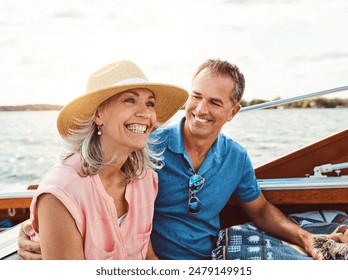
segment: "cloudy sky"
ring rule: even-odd
[[[46,103],[63,105],[84,92],[88,76],[103,65],[122,59],[131,59],[139,65],[151,81],[173,83],[189,89],[192,74],[199,63],[208,58],[226,59],[238,65],[246,77],[247,84],[244,99],[249,100],[258,98],[270,100],[277,97],[285,98],[348,85],[348,1],[344,0],[148,0],[41,0],[22,1],[0,0],[0,105],[10,105]],[[348,91],[337,96],[348,98]]]

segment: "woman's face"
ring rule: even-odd
[[[108,155],[112,156],[115,152],[118,154],[127,154],[145,147],[148,136],[155,126],[157,120],[156,113],[154,108],[155,104],[155,96],[149,89],[131,89],[116,95],[107,100],[106,104],[98,109],[96,120],[96,124],[100,125],[102,134],[100,137],[101,144],[104,155]]]

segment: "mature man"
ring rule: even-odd
[[[244,76],[235,65],[219,60],[208,60],[199,67],[194,75],[191,92],[186,105],[186,115],[179,123],[162,130],[158,130],[153,133],[153,137],[160,139],[158,149],[164,151],[164,167],[158,172],[159,178],[159,191],[156,201],[152,235],[151,239],[154,251],[160,259],[211,259],[211,252],[214,247],[216,237],[220,229],[219,214],[233,193],[235,194],[243,208],[255,224],[260,228],[271,234],[303,247],[308,254],[317,257],[312,247],[312,235],[288,220],[286,216],[268,202],[261,192],[256,180],[251,162],[245,150],[240,145],[220,132],[225,123],[231,121],[241,108],[240,103],[245,85]],[[39,258],[39,246],[29,242],[25,233],[21,231],[19,239],[19,254],[24,258]]]
[[[231,121],[241,108],[240,103],[245,85],[244,77],[237,67],[225,61],[215,60],[208,60],[199,67],[193,77],[192,87],[185,111],[185,118],[178,124],[164,130],[155,132],[156,136],[163,141],[159,148],[165,148],[164,158],[165,166],[158,172],[159,178],[159,191],[156,201],[152,238],[152,242],[155,252],[160,259],[209,259],[214,245],[214,241],[220,228],[219,213],[226,204],[231,195],[235,194],[243,208],[255,224],[269,233],[299,245],[306,249],[307,253],[312,254],[312,236],[287,219],[280,211],[269,203],[262,194],[256,180],[251,162],[245,150],[237,143],[220,133],[224,123]],[[193,180],[198,181],[195,185]]]

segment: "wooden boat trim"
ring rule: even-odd
[[[0,208],[0,209],[19,208],[29,208],[31,203],[32,198],[31,197],[28,197],[24,198],[11,198],[1,199]]]
[[[344,203],[348,203],[348,177],[344,177],[324,178],[323,179],[311,178],[272,179],[258,180],[262,191],[268,200],[273,204],[311,204],[330,203],[335,204]],[[32,198],[35,191],[26,191],[26,194],[21,193],[17,196],[12,193],[0,196],[1,201],[0,205],[0,209],[17,208],[29,208]],[[233,197],[229,203],[232,205],[236,203],[235,199]]]
[[[322,188],[320,189],[302,189],[262,190],[262,192],[268,201],[274,205],[284,213],[285,215],[293,213],[298,213],[310,211],[325,210],[340,210],[348,213],[348,188]],[[230,226],[244,223],[250,221],[249,217],[246,214],[235,197],[233,195],[220,213],[220,218],[221,228],[225,228]]]
[[[307,189],[305,190],[297,189],[289,191],[279,190],[271,190],[263,191],[264,196],[274,205],[291,204],[333,204],[348,204],[348,188],[334,188],[326,189]]]
[[[300,149],[260,166],[255,169],[255,174],[258,179],[271,178],[290,178],[303,177],[313,175],[313,167],[329,163],[334,164],[348,161],[348,155],[347,151],[348,143],[348,129],[346,129]],[[348,175],[348,169],[343,169],[340,175]],[[334,176],[336,175],[333,171],[329,176]]]
[[[348,208],[348,187],[344,188],[337,188],[305,189],[294,189],[262,190],[262,192],[269,202],[275,205],[290,204],[329,204],[333,205],[338,204],[346,204]],[[229,200],[228,205],[233,206],[239,204],[236,198],[233,197]]]
[[[37,189],[38,185],[29,185],[27,188],[23,189],[19,189],[16,187],[7,192],[0,192],[0,209],[21,208],[29,208],[33,196]]]

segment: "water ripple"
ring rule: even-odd
[[[303,109],[281,110],[263,110],[240,113],[229,123],[224,126],[223,132],[238,142],[247,149],[255,167],[259,165],[316,141],[341,130],[347,129],[348,109]],[[56,128],[57,111],[27,111],[25,112],[0,112],[0,157],[0,188],[4,186],[25,184],[26,185],[38,183],[46,172],[55,162],[63,150],[63,144]],[[180,110],[170,122],[176,122],[183,116],[184,112]]]

